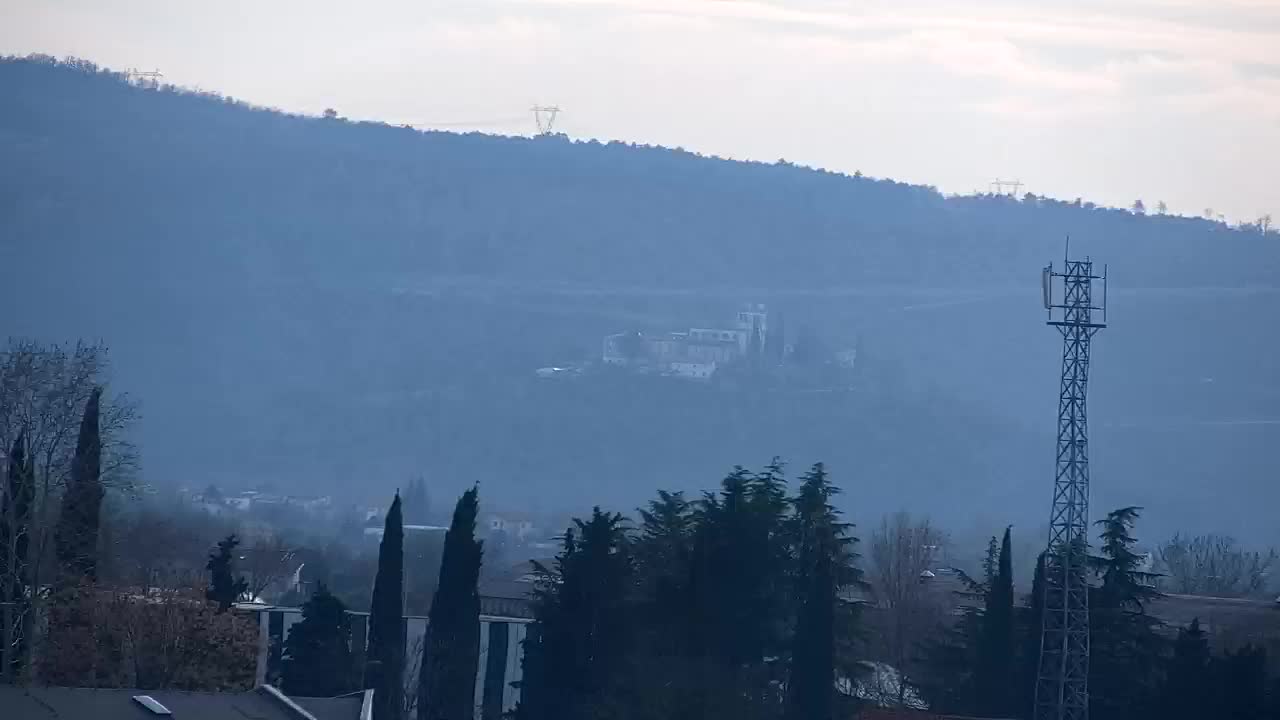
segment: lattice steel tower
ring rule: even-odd
[[[1060,329],[1064,341],[1059,404],[1056,473],[1045,567],[1041,647],[1035,697],[1035,720],[1087,720],[1089,707],[1088,683],[1090,647],[1087,564],[1089,486],[1086,401],[1091,338],[1106,323],[1106,269],[1101,276],[1094,275],[1091,259],[1072,261],[1064,254],[1064,271],[1056,273],[1052,264],[1044,269],[1042,279],[1044,305],[1049,315],[1048,324]],[[1103,301],[1095,306],[1092,295],[1092,281],[1103,281]],[[1055,303],[1054,287],[1061,280],[1063,301]],[[1095,322],[1094,313],[1099,313],[1103,322]]]

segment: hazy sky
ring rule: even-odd
[[[871,0],[470,0],[436,1],[242,0],[201,3],[163,0],[0,0],[0,52],[83,56],[114,68],[159,68],[170,82],[219,91],[260,104],[315,113],[330,105],[349,117],[421,124],[474,123],[477,129],[523,134],[533,126],[526,108],[535,103],[559,104],[564,110],[559,127],[576,138],[625,139],[738,158],[775,159],[930,184],[950,193],[986,189],[992,178],[1020,178],[1033,193],[1126,205],[1141,197],[1151,207],[1163,199],[1174,213],[1198,214],[1211,207],[1233,219],[1280,214],[1280,0]]]

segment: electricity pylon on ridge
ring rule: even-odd
[[[533,113],[538,132],[538,135],[552,135],[555,122],[560,110],[559,106],[545,106],[535,105],[530,109]]]
[[[156,85],[164,75],[158,69],[150,71],[141,71],[135,68],[130,68],[125,71],[126,79],[130,84],[136,83],[140,85]]]
[[[1045,566],[1040,653],[1035,694],[1035,720],[1087,720],[1089,708],[1088,682],[1090,643],[1087,563],[1089,514],[1089,482],[1086,403],[1091,337],[1106,326],[1106,267],[1101,276],[1094,275],[1092,259],[1072,260],[1065,253],[1063,272],[1056,272],[1051,264],[1042,271],[1043,302],[1048,315],[1048,325],[1057,327],[1063,336],[1056,469],[1048,545],[1044,559]],[[1095,306],[1092,293],[1092,281],[1102,280],[1102,301]],[[1054,302],[1054,286],[1061,280],[1062,302]],[[1101,314],[1101,322],[1095,321],[1094,312]]]
[[[1017,197],[1019,191],[1023,184],[1021,180],[1007,180],[995,179],[989,185],[990,192],[994,195],[1007,195],[1013,197]]]

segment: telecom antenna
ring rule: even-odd
[[[530,109],[533,113],[538,132],[538,135],[552,135],[555,121],[560,111],[559,106],[541,106],[535,105]]]
[[[1101,276],[1094,275],[1092,259],[1074,260],[1069,259],[1069,238],[1062,272],[1057,272],[1051,264],[1042,271],[1043,304],[1048,314],[1048,324],[1061,330],[1063,345],[1055,482],[1045,567],[1041,646],[1035,696],[1035,720],[1087,720],[1089,707],[1088,682],[1090,643],[1087,568],[1089,487],[1086,401],[1091,338],[1106,325],[1106,266]],[[1102,280],[1102,301],[1095,305],[1092,294],[1092,281]],[[1055,302],[1054,286],[1061,280],[1062,302]]]

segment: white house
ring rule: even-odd
[[[687,331],[660,334],[618,333],[604,337],[601,360],[609,365],[654,369],[674,376],[700,379],[711,378],[717,367],[744,357],[754,350],[762,352],[768,339],[768,317],[764,304],[749,304],[736,315],[734,326],[729,328],[691,328]]]

